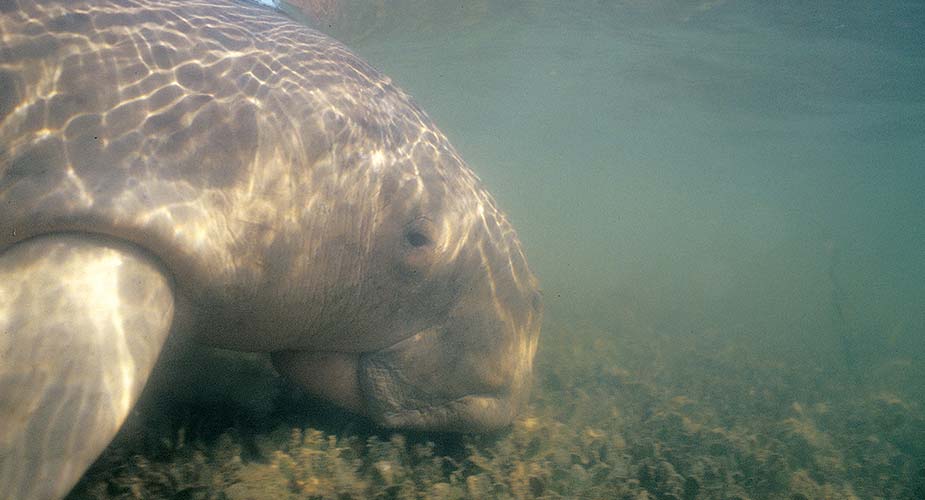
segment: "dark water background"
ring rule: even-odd
[[[409,91],[443,129],[512,217],[543,286],[551,319],[588,321],[617,336],[640,324],[662,336],[708,336],[720,346],[726,341],[752,345],[757,353],[803,357],[818,364],[821,377],[850,375],[865,378],[873,366],[894,365],[901,384],[890,389],[922,398],[914,373],[921,373],[925,342],[925,14],[922,2],[595,1],[409,2],[347,2],[324,28],[347,43]]]

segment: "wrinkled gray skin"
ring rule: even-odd
[[[88,325],[63,317],[75,338],[86,337],[80,328],[105,330],[93,315],[111,314],[115,335],[129,338],[128,348],[92,361],[101,366],[125,364],[126,352],[157,357],[164,323],[211,346],[271,353],[279,371],[317,394],[390,427],[486,432],[508,424],[526,396],[541,319],[541,298],[512,227],[448,141],[404,92],[337,42],[264,7],[218,0],[26,1],[0,1],[0,269],[8,284],[0,284],[0,326],[14,333],[0,347],[6,365],[0,368],[0,418],[18,418],[27,429],[41,429],[38,415],[52,411],[62,389],[47,379],[32,399],[46,405],[27,411],[14,404],[27,361],[43,354],[41,342],[26,337],[60,314],[84,311]],[[93,294],[73,284],[105,275],[122,280],[105,304]],[[132,403],[148,372],[139,368],[128,397]],[[0,450],[17,449],[11,432],[0,431]],[[91,404],[84,401],[70,416],[78,420]],[[112,341],[92,340],[94,349]],[[0,457],[0,486],[6,466]]]

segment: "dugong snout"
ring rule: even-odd
[[[474,303],[461,304],[445,324],[423,330],[384,349],[362,353],[283,351],[271,355],[277,370],[312,393],[349,410],[366,416],[384,427],[481,432],[494,430],[509,424],[527,398],[542,314],[542,300],[538,291],[531,291],[527,297],[512,304],[494,304],[488,308],[476,308]]]

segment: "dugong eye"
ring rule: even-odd
[[[420,249],[431,246],[435,243],[436,237],[436,230],[433,223],[427,217],[418,217],[405,226],[403,236],[406,245],[413,249]]]
[[[437,230],[432,222],[424,217],[418,217],[406,225],[400,235],[401,247],[401,255],[398,270],[403,277],[409,279],[420,279],[428,274],[437,260],[436,244],[438,240]]]
[[[405,236],[407,242],[413,247],[422,247],[428,245],[432,243],[431,239],[425,234],[421,232],[414,229],[410,229]]]

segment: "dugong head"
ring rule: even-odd
[[[324,221],[303,234],[324,234],[301,253],[317,264],[302,279],[324,291],[312,301],[314,313],[305,315],[311,334],[299,345],[273,353],[276,368],[315,394],[367,416],[384,426],[437,430],[486,431],[508,424],[528,393],[542,315],[542,298],[515,232],[494,201],[445,138],[409,99],[382,77],[383,90],[372,105],[341,107],[350,111],[315,117],[321,129],[337,130],[337,159],[318,160],[332,165],[334,180],[325,176],[326,196]]]
[[[334,279],[344,281],[330,286],[328,293],[351,298],[329,308],[308,349],[277,351],[272,358],[279,371],[302,384],[312,392],[388,426],[441,430],[490,430],[508,424],[527,394],[541,321],[542,299],[512,227],[451,149],[413,159],[419,163],[416,176],[399,169],[381,175],[370,209],[374,229],[366,243],[342,245],[348,254],[341,263],[356,267]],[[430,148],[443,143],[434,136]]]

